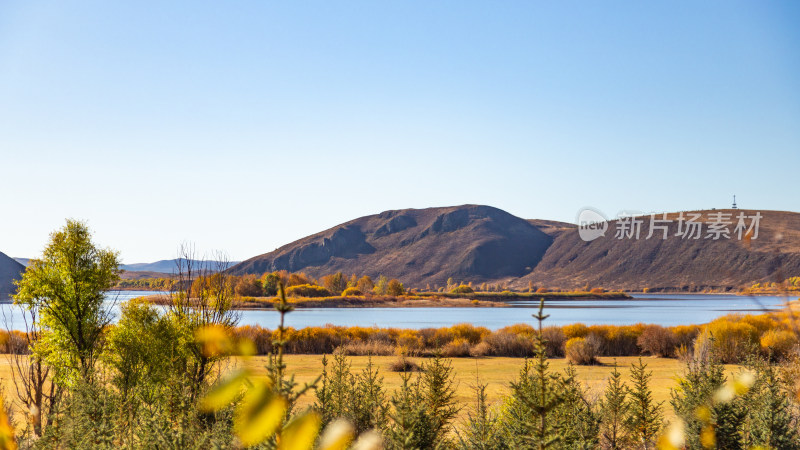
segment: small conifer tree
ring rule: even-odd
[[[800,449],[800,435],[798,434],[796,418],[793,413],[792,406],[789,400],[791,394],[787,391],[785,381],[774,366],[767,364],[762,364],[757,367],[758,376],[754,386],[747,394],[744,399],[749,420],[749,434],[746,444],[748,448],[756,447],[786,449]]]
[[[468,414],[462,428],[462,432],[458,435],[460,448],[478,450],[497,450],[507,448],[499,432],[498,419],[496,415],[491,410],[487,402],[486,385],[478,380],[474,387],[476,399],[476,405]]]
[[[609,379],[602,399],[599,406],[601,422],[600,429],[600,439],[603,447],[611,449],[625,448],[627,445],[627,434],[624,425],[628,417],[629,405],[627,401],[627,387],[622,380],[621,375],[615,362],[613,370]]]
[[[599,430],[599,420],[597,414],[584,389],[577,379],[577,374],[574,366],[570,365],[566,370],[562,385],[563,393],[563,401],[556,410],[555,416],[557,423],[564,424],[561,430],[562,446],[573,449],[593,449],[597,447]]]
[[[703,355],[688,363],[686,373],[678,382],[678,388],[672,392],[671,403],[678,417],[684,421],[687,447],[698,448],[713,446],[733,449],[742,448],[742,433],[746,416],[743,397],[736,397],[729,401],[715,401],[714,394],[724,386],[726,379],[723,366],[712,349],[709,354]]]
[[[636,448],[650,449],[654,448],[656,440],[663,425],[663,402],[655,402],[649,384],[652,372],[646,370],[647,366],[639,357],[638,364],[634,363],[631,367],[631,377],[632,387],[628,389],[628,399],[627,403],[628,415],[625,422],[625,429]]]
[[[539,328],[535,342],[535,356],[532,362],[527,361],[520,373],[519,379],[511,384],[512,391],[510,400],[506,406],[503,421],[506,437],[511,448],[529,448],[544,449],[557,447],[561,440],[560,432],[568,424],[558,423],[554,416],[556,408],[564,402],[564,380],[556,374],[550,373],[546,352],[546,341],[542,333],[543,321],[549,316],[543,314],[544,300],[541,299],[538,313],[532,316],[538,320]]]

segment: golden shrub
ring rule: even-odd
[[[286,289],[287,296],[302,297],[327,297],[331,295],[329,291],[323,287],[315,285],[307,284],[298,284],[290,287]]]
[[[637,344],[643,352],[656,356],[665,357],[673,356],[676,346],[677,340],[674,334],[670,329],[657,325],[650,325],[645,327],[642,333],[637,340]]]
[[[795,333],[785,330],[772,329],[765,332],[760,339],[760,346],[763,353],[777,359],[782,359],[788,357],[797,346],[798,339]]]
[[[473,288],[467,285],[462,284],[450,290],[450,293],[455,294],[469,294],[474,293],[474,292]]]
[[[347,287],[341,294],[341,296],[345,297],[354,296],[361,296],[364,294],[358,288],[354,287]]]
[[[470,356],[470,345],[469,341],[463,338],[457,338],[445,345],[442,349],[442,355],[446,357],[459,357]]]
[[[574,324],[566,325],[562,327],[564,333],[567,339],[578,337],[582,338],[587,336],[589,332],[588,328],[585,324],[579,323]]]
[[[741,321],[733,321],[728,318],[721,318],[711,322],[704,327],[702,332],[695,341],[695,350],[707,345],[714,352],[716,357],[724,363],[739,363],[757,347],[759,334],[755,327]]]
[[[590,365],[596,363],[597,352],[593,344],[584,338],[579,337],[575,337],[568,340],[565,345],[565,355],[568,360],[574,364],[583,365]]]

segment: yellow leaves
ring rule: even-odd
[[[383,449],[383,441],[381,436],[376,430],[372,430],[361,434],[352,447],[351,450],[379,450]]]
[[[735,378],[723,386],[714,393],[714,401],[722,403],[726,403],[732,400],[737,396],[740,396],[745,394],[755,382],[755,375],[749,371],[744,371]]]
[[[2,399],[0,397],[0,450],[17,450],[17,445],[14,434],[14,430],[9,421]]]
[[[685,436],[684,423],[680,420],[673,422],[667,430],[659,439],[657,446],[658,450],[677,450],[682,449],[685,444]]]
[[[257,348],[252,340],[244,338],[235,341],[230,335],[230,331],[224,327],[219,325],[211,325],[197,329],[195,333],[195,340],[200,345],[202,354],[208,358],[229,355],[235,353],[244,357],[249,357],[257,354]]]
[[[330,423],[325,429],[320,439],[319,450],[345,450],[353,439],[355,431],[352,425],[347,420],[339,419]]]
[[[195,331],[195,340],[200,344],[203,355],[207,357],[213,357],[228,354],[232,348],[231,339],[226,329],[219,325],[211,325],[200,328]]]
[[[220,382],[205,395],[200,404],[201,409],[207,412],[216,411],[223,408],[233,402],[240,393],[246,382],[250,371],[242,369],[231,374]]]
[[[249,370],[243,369],[231,374],[215,386],[201,399],[200,406],[203,411],[216,411],[225,407],[237,399],[243,388],[247,387],[242,400],[235,411],[234,422],[234,431],[244,447],[255,445],[275,435],[283,424],[288,404],[284,397],[274,392],[272,383],[263,379],[251,379]],[[299,417],[285,429],[287,434],[280,448],[291,449],[302,449],[311,448],[319,426],[319,417],[313,414]],[[311,442],[307,446],[304,442]]]
[[[700,433],[700,441],[701,445],[705,448],[714,448],[716,445],[716,440],[715,429],[713,425],[709,424],[709,425],[704,426]]]
[[[312,448],[320,427],[321,421],[319,414],[313,412],[309,412],[293,419],[284,429],[278,441],[278,450],[307,450]]]
[[[712,414],[711,409],[707,406],[703,405],[696,409],[695,414],[698,419],[704,423],[710,423],[712,418]]]
[[[754,373],[750,371],[744,371],[736,378],[735,378],[732,384],[733,389],[736,395],[742,395],[746,394],[753,385],[755,383],[756,377]]]
[[[274,435],[282,423],[287,406],[287,400],[279,395],[275,395],[272,391],[270,384],[263,380],[254,380],[253,385],[246,393],[242,403],[237,410],[234,421],[234,428],[238,437],[245,446],[255,445]]]
[[[239,355],[243,357],[249,357],[253,356],[257,354],[257,350],[256,346],[254,342],[248,339],[240,339],[237,343],[237,350]]]

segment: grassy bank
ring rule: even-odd
[[[430,292],[407,294],[395,296],[389,295],[364,295],[309,297],[288,297],[287,301],[296,308],[371,308],[400,307],[404,308],[413,307],[425,308],[434,307],[509,307],[508,301],[523,300],[537,301],[541,298],[555,300],[599,300],[630,299],[630,295],[620,292],[607,292],[599,293],[581,292],[519,293],[507,291],[503,292],[480,292],[463,294]],[[261,297],[243,296],[237,299],[236,309],[272,309],[277,301],[277,297]],[[166,305],[170,303],[170,299],[163,295],[146,296],[147,300],[155,304]]]
[[[561,300],[608,300],[631,299],[630,295],[620,291],[607,292],[603,291],[566,291],[544,292],[525,292],[503,291],[501,292],[484,292],[462,293],[440,292],[422,292],[415,294],[422,297],[461,298],[498,301],[519,300],[538,300],[542,298],[546,299]]]

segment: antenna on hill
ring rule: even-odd
[[[733,200],[732,209],[738,209],[736,202],[736,197],[737,196],[733,195]]]

